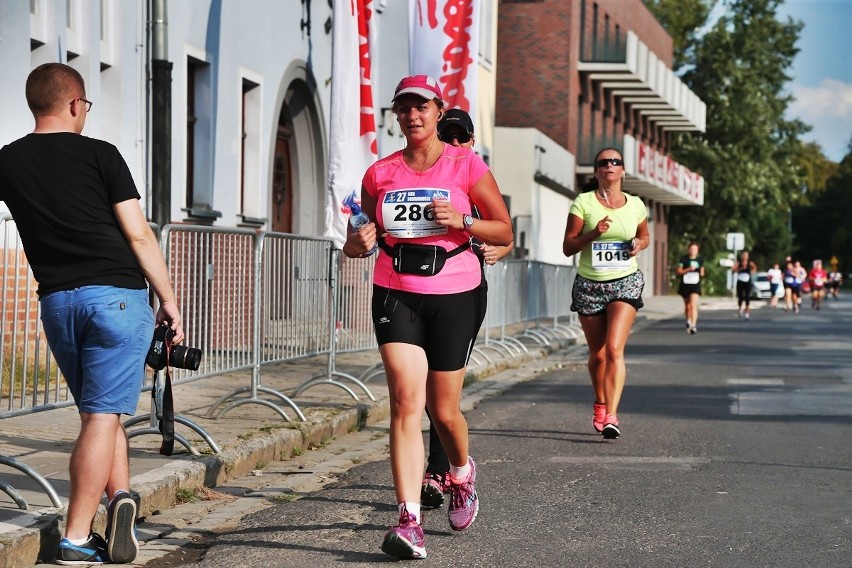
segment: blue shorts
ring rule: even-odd
[[[104,414],[135,414],[145,374],[144,361],[152,339],[154,327],[154,316],[148,300],[148,291],[102,286],[86,286],[72,290],[55,292],[41,298],[41,319],[48,343],[80,412]]]

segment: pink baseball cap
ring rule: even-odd
[[[427,75],[416,75],[403,78],[397,86],[392,101],[405,94],[414,94],[428,100],[436,98],[443,100],[442,91],[437,81],[433,78]]]

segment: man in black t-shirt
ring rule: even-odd
[[[135,413],[144,377],[144,363],[155,325],[169,325],[174,332],[173,343],[180,343],[184,336],[180,314],[162,253],[138,202],[140,197],[124,159],[113,145],[80,135],[92,103],[86,99],[84,79],[72,66],[50,62],[33,69],[26,82],[26,99],[35,119],[34,132],[0,149],[0,199],[6,203],[16,222],[26,254],[38,284],[42,323],[48,343],[78,408],[82,424],[70,462],[71,487],[64,536],[60,542],[56,560],[61,563],[133,562],[139,548],[135,533],[136,503],[130,495],[128,441],[120,416]],[[89,531],[105,490],[109,501],[106,538]],[[161,302],[155,318],[149,305],[146,280]]]

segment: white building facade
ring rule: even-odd
[[[35,0],[0,3],[0,65],[4,69],[0,87],[0,101],[8,111],[0,117],[0,146],[31,132],[34,125],[23,94],[27,74],[39,64],[58,61],[78,69],[86,82],[87,98],[95,102],[83,134],[115,143],[128,163],[150,218],[154,161],[152,70],[152,24],[156,3],[164,10],[166,58],[171,64],[170,204],[168,219],[172,222],[261,229],[316,236],[324,234],[332,71],[332,8],[328,3],[297,0],[204,0],[182,1],[152,0]],[[380,157],[400,148],[404,142],[389,108],[394,86],[408,71],[408,1],[373,2],[376,46],[373,52],[373,91]],[[482,68],[478,128],[480,151],[486,153],[492,136],[494,61]],[[490,57],[496,50],[496,1],[488,0],[486,13]]]

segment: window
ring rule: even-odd
[[[67,60],[70,61],[83,53],[83,48],[85,41],[84,21],[81,0],[67,0],[65,19],[66,23],[67,45]]]
[[[115,0],[100,0],[100,28],[99,32],[100,46],[100,59],[102,71],[114,65],[114,30],[118,27],[115,23]]]
[[[33,51],[47,42],[47,21],[45,5],[45,0],[30,0],[30,21],[31,51]],[[33,67],[42,62],[33,60]]]
[[[493,40],[496,29],[496,22],[494,16],[494,1],[486,0],[480,3],[479,58],[481,64],[490,69],[494,61],[494,49]]]
[[[186,165],[185,209],[192,218],[215,218],[220,215],[212,211],[212,170],[213,166],[212,127],[211,72],[209,64],[196,57],[188,56],[186,71]],[[199,56],[203,56],[203,52],[199,52]]]
[[[196,102],[196,70],[197,64],[190,59],[188,62],[187,81],[187,95],[186,102],[187,106],[186,139],[186,190],[185,203],[187,208],[192,208],[194,201],[194,187],[195,181],[194,177],[195,161],[195,127],[197,119],[195,114]]]
[[[243,77],[242,84],[242,99],[241,164],[240,212],[244,218],[258,218],[261,212],[259,207],[260,193],[260,148],[261,136],[260,132],[261,108],[260,102],[261,92],[259,84]]]

